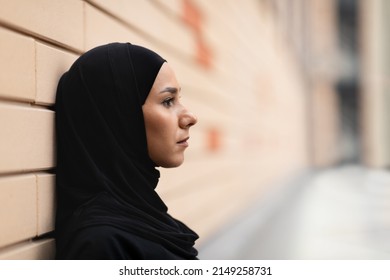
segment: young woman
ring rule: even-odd
[[[148,49],[127,43],[113,43],[92,49],[81,56],[61,78],[58,85],[55,108],[56,117],[57,164],[56,171],[57,201],[56,232],[56,255],[58,259],[197,259],[197,250],[193,247],[198,235],[185,225],[168,214],[166,206],[155,191],[159,178],[159,172],[156,167],[176,167],[182,164],[185,150],[188,146],[189,128],[197,122],[196,117],[183,106],[180,100],[181,89],[169,64],[156,53]]]

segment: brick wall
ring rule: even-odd
[[[58,79],[81,53],[95,46],[113,41],[130,42],[148,47],[158,52],[171,63],[183,88],[183,102],[199,117],[199,123],[192,129],[191,146],[186,155],[186,163],[178,169],[162,170],[162,177],[158,189],[172,213],[200,233],[202,242],[217,231],[274,183],[300,171],[306,167],[305,111],[302,79],[297,72],[297,64],[282,38],[275,36],[276,24],[271,11],[254,0],[239,1],[229,0],[193,0],[84,0],[0,0],[0,242],[0,259],[48,259],[54,257],[54,241],[47,233],[54,231],[54,125],[54,113],[52,109]]]

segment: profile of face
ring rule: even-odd
[[[197,123],[197,118],[182,105],[180,98],[181,98],[180,87],[177,81],[174,72],[166,61],[162,66],[155,80],[151,90],[142,108],[144,117],[148,150],[149,156],[154,163],[158,166],[169,168],[170,167],[176,167],[182,164],[184,160],[184,152],[189,144],[189,128]]]

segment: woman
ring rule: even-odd
[[[61,78],[58,86],[55,107],[56,115],[57,163],[56,173],[57,199],[56,234],[56,258],[61,259],[196,259],[197,252],[193,245],[199,236],[185,225],[168,214],[166,206],[155,191],[159,177],[159,172],[156,167],[177,167],[184,161],[184,151],[188,145],[189,129],[198,120],[180,103],[180,87],[169,64],[157,54],[145,48],[127,43],[112,43],[91,50],[81,56]]]

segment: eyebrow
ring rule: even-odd
[[[160,93],[168,92],[172,94],[176,94],[180,91],[180,87],[179,89],[175,87],[168,87],[164,88],[161,92],[160,90]]]

